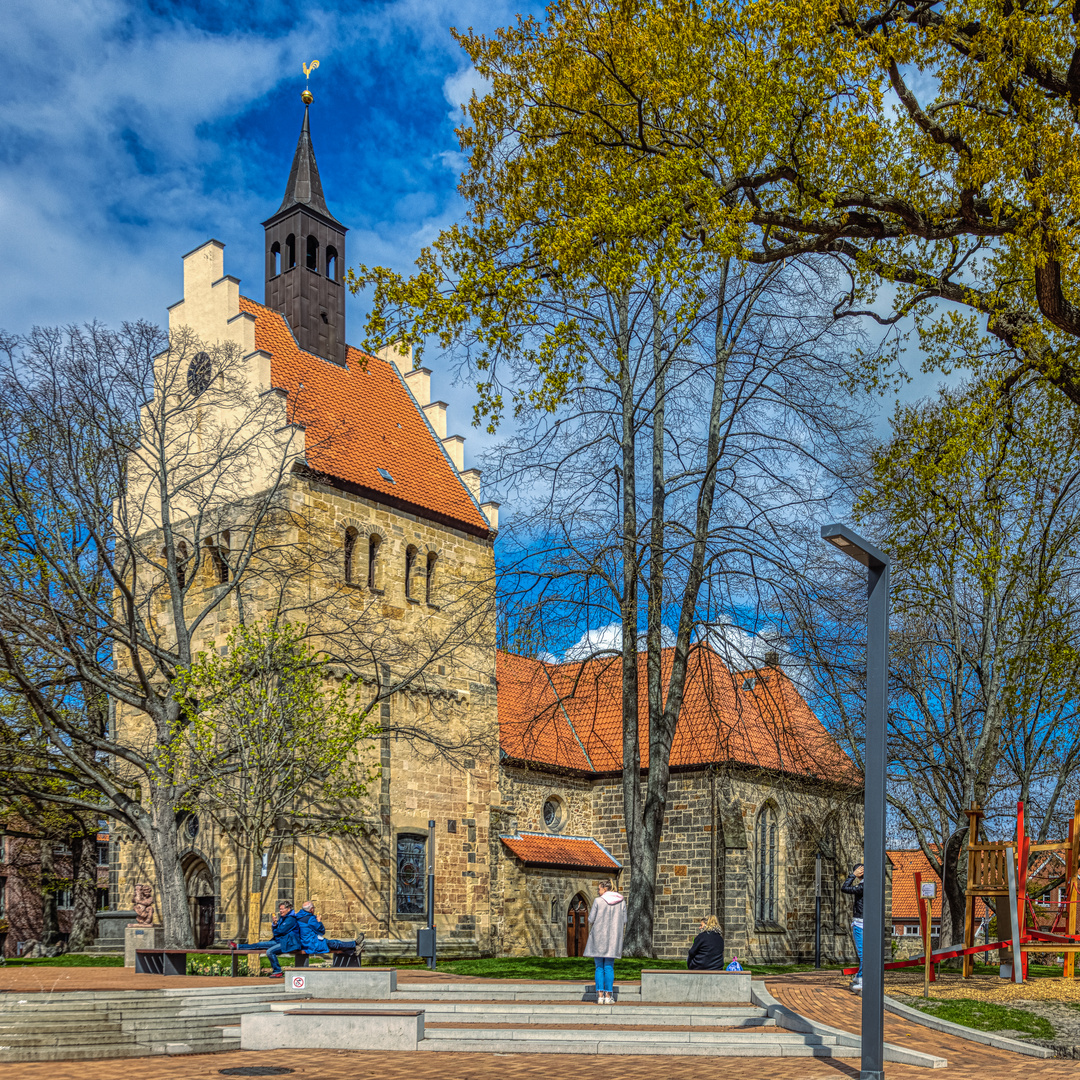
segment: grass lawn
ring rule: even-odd
[[[1053,1039],[1055,1035],[1054,1028],[1049,1021],[1024,1010],[1009,1007],[998,1004],[958,998],[946,1000],[912,1000],[910,1004],[941,1019],[981,1031],[996,1032],[1007,1030],[1020,1032],[1040,1038]]]
[[[439,962],[437,970],[449,974],[512,979],[593,981],[595,969],[591,958],[575,957],[534,957],[521,957],[465,959]],[[686,970],[685,959],[649,960],[624,958],[615,961],[615,976],[616,980],[635,981],[639,979],[642,969],[663,969]],[[753,966],[749,968],[752,974],[778,974],[813,970],[813,964],[777,966]]]
[[[7,966],[17,967],[21,966],[74,967],[124,967],[124,955],[90,955],[72,954],[48,958],[9,958],[5,961]]]

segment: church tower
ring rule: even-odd
[[[266,251],[265,305],[284,314],[301,348],[343,366],[346,362],[344,261],[346,227],[336,220],[327,207],[311,141],[309,122],[310,91],[304,90],[304,118],[283,201],[274,215],[264,222]]]

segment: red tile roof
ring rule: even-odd
[[[621,870],[621,865],[595,839],[584,837],[568,837],[534,833],[521,833],[513,835],[500,835],[501,841],[519,858],[526,864],[612,872]]]
[[[672,768],[727,761],[857,784],[862,780],[854,764],[818,721],[789,678],[776,668],[732,673],[713,650],[698,646],[691,652],[684,700],[671,751]],[[579,663],[551,664],[502,652],[497,654],[498,706],[501,748],[508,759],[584,773],[609,773],[622,771],[622,715],[621,660],[616,656]],[[648,765],[646,658],[639,656],[639,721],[642,768]],[[662,677],[665,688],[670,676],[673,649],[662,653]]]
[[[931,867],[927,856],[921,850],[900,850],[887,853],[893,864],[892,883],[892,920],[916,922],[919,918],[918,895],[915,888],[915,872],[921,873],[924,882],[934,882],[937,886],[936,895],[931,904],[932,918],[940,919],[942,908],[942,893],[940,880]],[[992,913],[981,898],[976,898],[975,915],[979,920]]]
[[[393,365],[348,346],[345,368],[299,349],[283,315],[241,295],[241,310],[255,316],[255,347],[270,353],[272,384],[288,392],[289,420],[304,425],[308,464],[316,470],[400,502],[427,510],[486,535],[491,529]],[[383,468],[394,478],[392,483],[378,474]]]

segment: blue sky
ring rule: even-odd
[[[303,61],[321,61],[311,78],[313,138],[329,207],[348,226],[347,263],[376,263],[407,271],[420,247],[461,214],[456,185],[460,159],[454,129],[463,102],[477,81],[466,56],[451,37],[451,25],[489,33],[530,8],[491,0],[387,0],[383,2],[238,4],[160,0],[15,0],[7,5],[0,56],[0,211],[6,256],[0,263],[0,328],[19,333],[37,325],[144,318],[160,322],[181,292],[181,255],[212,236],[226,243],[226,271],[241,278],[244,293],[263,299],[262,221],[278,208],[302,118]],[[450,397],[463,429],[469,421],[467,393],[448,394],[447,378],[436,374],[439,396]],[[364,303],[352,298],[348,312],[350,342],[363,339]]]
[[[542,5],[506,0],[360,0],[351,4],[268,2],[238,5],[212,0],[8,0],[0,52],[0,216],[5,256],[0,262],[0,329],[22,333],[33,325],[143,318],[161,322],[181,291],[181,255],[213,236],[226,244],[226,271],[241,278],[244,293],[263,299],[262,221],[278,208],[302,117],[303,61],[320,60],[313,80],[312,136],[330,209],[349,228],[346,260],[409,269],[420,247],[462,214],[455,186],[461,160],[454,131],[462,102],[479,82],[449,30],[454,26],[490,33],[522,13],[542,14]],[[451,403],[451,427],[469,435],[467,458],[491,440],[469,426],[472,393],[457,387],[429,353],[436,370],[434,393]],[[363,340],[364,297],[348,301],[349,341]],[[902,396],[925,394],[937,380],[922,378]],[[881,404],[879,429],[884,433],[891,402]]]

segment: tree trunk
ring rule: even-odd
[[[59,926],[57,898],[57,882],[55,858],[55,842],[47,838],[40,842],[40,883],[42,910],[42,923],[41,944],[48,946],[55,945],[59,940],[60,931]]]
[[[961,857],[966,847],[966,829],[955,832],[947,840],[942,861],[942,913],[938,948],[942,948],[963,944],[966,897],[964,883],[961,873]]]
[[[188,900],[186,883],[180,859],[176,816],[169,800],[160,792],[155,794],[151,810],[151,854],[158,877],[158,888],[155,895],[155,918],[163,925],[165,948],[193,948],[195,944]]]
[[[97,883],[97,854],[96,833],[87,835],[73,835],[70,842],[71,854],[73,908],[72,922],[68,945],[68,952],[83,952],[92,944],[97,935],[96,913]]]
[[[644,871],[641,820],[641,772],[637,643],[639,561],[637,538],[636,465],[636,421],[632,388],[633,377],[629,364],[629,313],[628,296],[619,297],[617,308],[619,344],[619,386],[622,406],[620,497],[622,556],[622,594],[620,598],[623,729],[623,765],[622,776],[624,816],[630,864],[630,880],[627,895],[627,925],[624,940],[623,956],[652,957],[653,878]]]

